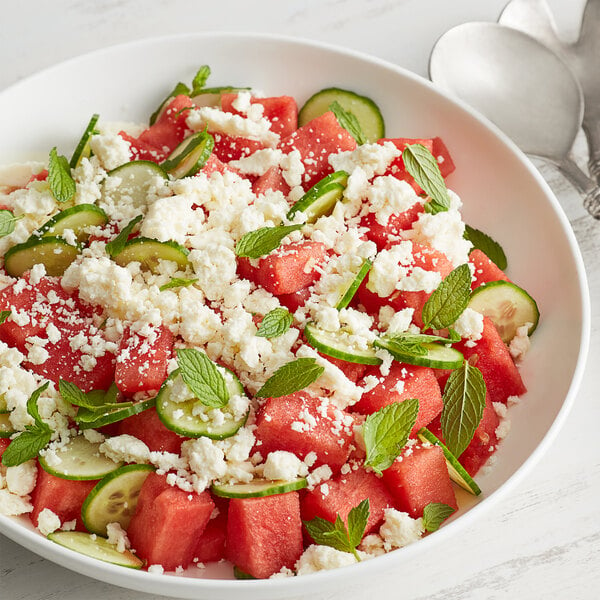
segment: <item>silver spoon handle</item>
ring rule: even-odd
[[[582,193],[584,206],[590,215],[596,219],[600,219],[600,188],[597,183],[584,173],[571,157],[567,156],[562,161],[557,164],[559,171]]]

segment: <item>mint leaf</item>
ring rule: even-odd
[[[359,145],[365,144],[367,140],[362,131],[359,121],[355,115],[350,111],[345,110],[339,103],[338,101],[335,101],[329,105],[329,109],[333,112],[340,126],[349,132]]]
[[[278,307],[267,313],[264,317],[256,333],[256,336],[268,338],[274,338],[282,335],[289,329],[293,322],[293,317],[287,309],[282,307]]]
[[[48,427],[42,420],[39,414],[37,403],[40,396],[49,386],[49,382],[47,382],[41,386],[34,391],[31,395],[27,402],[27,411],[34,420],[37,426]]]
[[[75,384],[59,378],[59,392],[63,400],[75,406],[82,407],[94,410],[101,406],[104,402],[104,392],[100,390],[95,390],[87,394],[85,393]]]
[[[302,224],[285,226],[265,227],[246,233],[237,243],[235,249],[235,254],[240,257],[257,258],[268,254],[279,246],[282,240],[291,233],[301,229]]]
[[[159,287],[159,291],[163,291],[174,288],[183,287],[187,287],[193,284],[199,280],[197,278],[191,279],[176,278],[172,278],[169,282]]]
[[[303,521],[307,531],[316,544],[328,546],[340,551],[353,554],[358,561],[361,561],[356,549],[360,543],[364,534],[369,514],[369,500],[365,499],[357,506],[351,509],[348,515],[348,527],[346,527],[338,512],[334,523],[320,517],[316,517],[308,521]]]
[[[142,219],[142,215],[139,215],[131,220],[113,240],[106,245],[105,250],[111,257],[115,256],[121,252],[125,246],[131,233],[132,233],[135,227]]]
[[[12,212],[6,209],[0,209],[0,238],[4,237],[11,234],[14,230],[15,226],[15,222],[23,218],[23,215],[18,216],[14,216]]]
[[[229,394],[224,377],[213,362],[201,351],[194,349],[178,349],[177,354],[177,360],[181,376],[190,390],[202,404],[215,408],[222,408],[229,402]]]
[[[419,403],[418,399],[414,398],[399,402],[395,402],[386,406],[367,417],[363,426],[363,436],[366,448],[366,454],[365,465],[371,466],[376,472],[380,474],[392,465],[394,461],[406,444],[411,431],[415,424],[418,415]]]
[[[473,438],[474,433],[482,418],[485,405],[486,387],[481,371],[466,361],[461,368],[452,372],[445,386],[443,397],[444,406],[441,415],[441,421],[442,435],[450,452],[457,458],[462,454]]]
[[[74,197],[76,190],[76,185],[71,175],[69,163],[65,156],[59,155],[55,146],[50,153],[48,171],[48,180],[52,194],[57,201],[62,203],[70,201]]]
[[[0,311],[0,325],[4,323],[8,318],[11,314],[11,311],[9,310],[2,310],[4,311]]]
[[[324,371],[324,368],[316,364],[316,359],[312,358],[299,358],[284,365],[277,370],[265,383],[255,395],[261,398],[278,397],[285,396],[305,388],[318,379]]]
[[[192,81],[192,89],[191,96],[196,95],[205,85],[211,73],[211,68],[207,65],[202,65],[198,70]]]
[[[471,287],[471,274],[468,264],[463,264],[456,268],[445,278],[431,295],[423,307],[422,311],[423,329],[433,328],[438,329],[443,329],[454,323],[466,308],[470,297]]]
[[[424,507],[423,514],[423,524],[425,529],[430,532],[433,532],[438,530],[442,522],[448,518],[451,514],[455,512],[455,508],[443,503],[429,503]]]
[[[507,268],[507,258],[500,244],[498,243],[485,233],[468,225],[465,225],[465,231],[463,237],[472,243],[475,248],[481,250],[488,258],[494,262],[499,269],[504,270]]]
[[[427,148],[421,144],[413,144],[405,147],[402,152],[402,156],[405,167],[409,174],[412,175],[416,182],[427,194],[430,198],[427,204],[428,212],[435,213],[447,211],[450,206],[450,200],[445,182],[440,172],[438,164],[435,158]]]

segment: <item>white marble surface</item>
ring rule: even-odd
[[[394,592],[379,590],[375,581],[369,595],[379,592],[380,597],[422,600],[492,599],[496,600],[549,598],[592,599],[600,597],[600,524],[598,502],[600,491],[600,446],[597,433],[600,413],[596,390],[600,387],[600,339],[597,315],[600,292],[600,270],[597,259],[600,248],[600,225],[585,215],[577,194],[552,168],[542,164],[542,172],[564,206],[581,246],[588,271],[592,301],[592,343],[588,365],[577,401],[556,442],[531,473],[502,504],[489,510],[476,524],[463,531],[461,538],[436,548],[418,588],[403,589],[401,580]],[[273,0],[205,2],[189,0],[29,0],[17,3],[3,0],[0,27],[0,90],[49,65],[84,52],[125,41],[164,34],[217,30],[281,33],[344,45],[395,62],[425,76],[428,57],[434,41],[445,31],[460,22],[496,19],[506,0]],[[151,600],[158,597],[108,585],[60,568],[0,536],[0,598],[8,600],[81,600]],[[550,2],[563,33],[571,38],[578,26],[584,0],[554,0]],[[581,157],[586,149],[580,144]]]

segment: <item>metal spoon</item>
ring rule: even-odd
[[[506,5],[499,19],[500,23],[522,31],[532,36],[558,54],[572,69],[580,83],[584,94],[584,116],[582,125],[587,138],[589,149],[589,170],[593,177],[600,182],[600,72],[598,68],[600,61],[600,0],[588,0],[584,10],[579,38],[573,45],[565,42],[559,37],[552,14],[546,0],[513,0]]]
[[[583,97],[581,89],[572,72],[558,56],[528,35],[514,29],[494,23],[465,23],[450,30],[437,41],[430,58],[429,73],[433,82],[467,102],[500,127],[525,153],[552,161],[584,196],[584,207],[596,218],[600,219],[600,188],[576,164],[571,154],[572,147],[582,122],[583,112]]]

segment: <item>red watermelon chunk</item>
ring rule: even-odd
[[[127,531],[129,539],[138,556],[146,561],[148,565],[159,564],[166,570],[174,570],[179,566],[186,568],[192,561],[197,544],[209,520],[215,506],[208,492],[201,493],[187,492],[166,483],[166,476],[151,473],[142,486],[136,510]]]
[[[317,456],[315,467],[327,463],[335,472],[345,463],[349,456],[352,437],[352,417],[346,412],[336,408],[326,400],[315,399],[302,391],[286,396],[268,399],[258,412],[255,435],[258,441],[255,448],[264,458],[271,452],[279,450],[290,451],[303,460],[309,452],[315,452]]]
[[[306,303],[311,295],[311,287],[307,287],[289,294],[282,294],[277,296],[278,299],[281,305],[287,308],[290,312],[294,313],[299,307],[303,307]]]
[[[362,218],[360,226],[367,228],[366,237],[377,245],[378,250],[382,250],[391,243],[393,243],[401,239],[401,232],[411,229],[413,223],[417,221],[419,217],[424,211],[424,205],[418,202],[402,213],[391,215],[386,226],[377,222],[375,213],[370,213]]]
[[[392,161],[385,174],[386,175],[391,175],[397,178],[408,182],[419,195],[423,190],[415,181],[413,177],[407,172],[402,155]],[[383,138],[378,141],[379,145],[387,142],[391,142],[402,152],[407,145],[420,144],[426,147],[431,152],[433,148],[433,140],[429,139],[415,138],[395,138],[391,139],[387,138]]]
[[[252,266],[249,259],[241,258],[238,262],[238,271],[241,277],[248,279],[275,295],[292,294],[307,287],[316,281],[320,275],[316,268],[327,258],[327,251],[323,243],[318,242],[302,241],[281,246],[270,254],[260,259],[257,267]]]
[[[289,186],[283,177],[280,168],[276,166],[272,166],[262,175],[256,179],[252,186],[253,191],[255,195],[264,194],[268,191],[281,191],[286,197],[290,190]]]
[[[380,382],[372,389],[364,393],[358,403],[354,405],[352,409],[363,414],[371,414],[390,404],[412,398],[417,398],[419,402],[419,410],[416,422],[410,435],[415,435],[418,430],[431,422],[442,411],[443,403],[440,389],[434,371],[430,368],[393,362],[390,368],[390,373],[386,376],[382,376],[378,367],[369,367],[364,376],[372,375],[379,378]]]
[[[10,443],[11,440],[7,438],[0,438],[0,460],[4,452]]]
[[[31,521],[37,528],[39,515],[45,508],[49,509],[58,516],[62,524],[73,520],[77,521],[77,530],[86,531],[81,518],[81,508],[84,501],[93,487],[97,484],[99,480],[68,480],[57,477],[48,473],[38,465],[38,474],[35,488],[31,495],[33,510],[30,514]]]
[[[122,340],[116,359],[115,382],[119,390],[126,395],[131,395],[141,391],[158,390],[167,376],[167,364],[173,352],[174,336],[167,327],[161,326],[157,328],[150,328],[145,336],[127,329]]]
[[[215,143],[213,153],[218,159],[224,163],[241,159],[250,155],[259,150],[264,148],[264,144],[258,140],[254,140],[238,136],[231,136],[223,133],[215,132],[211,132],[214,138]]]
[[[456,167],[446,146],[442,139],[439,136],[432,139],[433,144],[432,153],[438,164],[442,177],[447,178],[453,171],[454,173]]]
[[[257,498],[237,499],[230,500],[227,525],[227,558],[243,571],[257,578],[266,578],[286,567],[292,569],[303,551],[299,496],[297,492],[288,493]]]
[[[473,281],[471,287],[474,289],[486,283],[499,280],[510,281],[506,275],[494,262],[489,259],[485,253],[478,249],[473,249],[469,255],[469,261],[474,267]]]
[[[166,157],[167,153],[163,150],[155,147],[148,143],[133,137],[121,130],[119,134],[125,141],[129,142],[132,157],[131,161],[140,160],[144,160],[154,162],[158,164],[162,162]]]
[[[423,517],[423,508],[430,503],[443,503],[453,507],[456,511],[458,507],[442,449],[438,446],[426,446],[414,445],[405,449],[401,455],[383,474],[384,480],[395,499],[399,510],[406,512],[413,518]]]
[[[222,507],[219,505],[219,513],[216,518],[211,519],[198,539],[197,545],[194,554],[194,559],[202,563],[218,561],[222,559],[226,558],[227,517],[228,507],[228,503],[223,503]]]
[[[279,146],[284,152],[288,153],[294,150],[298,150],[305,168],[303,179],[303,186],[306,191],[324,177],[334,171],[328,161],[329,155],[344,151],[354,150],[357,145],[353,137],[343,128],[339,124],[333,112],[329,111],[310,121],[290,135],[282,139]]]
[[[138,414],[127,418],[118,423],[115,435],[124,434],[129,434],[141,440],[148,446],[151,451],[168,452],[180,455],[181,443],[187,438],[180,436],[165,426],[159,418],[155,408],[150,408]]]
[[[320,355],[342,371],[346,377],[354,383],[357,383],[358,381],[365,373],[367,366],[362,364],[348,362],[343,360],[328,356],[319,353]]]
[[[301,506],[303,520],[310,520],[317,516],[334,523],[338,514],[346,523],[349,511],[367,498],[369,502],[369,514],[365,534],[371,533],[380,525],[384,517],[384,510],[396,506],[395,500],[387,488],[383,480],[373,473],[360,467],[345,474],[340,474],[325,483],[306,493],[302,499]]]

